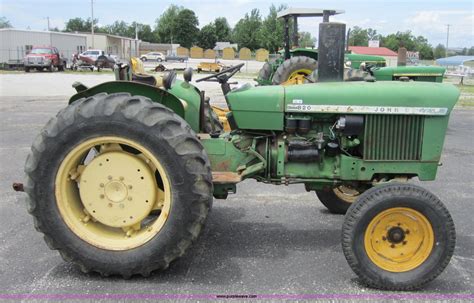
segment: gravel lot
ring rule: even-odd
[[[472,294],[474,290],[474,240],[473,236],[474,224],[472,219],[474,178],[474,110],[455,109],[450,123],[443,156],[443,164],[440,168],[437,181],[423,183],[444,201],[451,212],[457,227],[457,245],[454,257],[445,272],[422,291],[410,294],[382,292],[362,287],[345,261],[339,241],[343,216],[329,214],[313,194],[305,192],[302,186],[279,186],[263,185],[250,180],[238,185],[238,194],[230,196],[228,200],[216,200],[206,227],[197,243],[188,252],[186,256],[171,265],[167,271],[154,274],[148,279],[137,277],[127,280],[116,278],[102,278],[95,274],[83,274],[75,267],[63,261],[57,253],[48,249],[41,236],[34,230],[32,217],[27,214],[23,193],[14,192],[11,188],[12,181],[23,181],[23,166],[32,141],[49,118],[66,105],[66,101],[73,92],[72,81],[83,81],[87,86],[114,79],[112,74],[22,73],[0,75],[0,225],[0,294],[31,294],[40,296],[46,294],[253,294],[261,295],[277,294],[289,296],[301,294],[330,294],[328,298],[365,299],[382,299],[381,295],[389,295],[388,299],[401,295],[410,298],[422,298],[426,294]],[[220,90],[215,83],[199,83],[199,87],[207,91],[214,103],[223,103]],[[100,301],[104,296],[91,297]],[[250,82],[250,78],[238,81]],[[337,294],[347,294],[343,298]]]

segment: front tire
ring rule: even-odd
[[[357,199],[363,191],[362,189],[356,188],[346,185],[341,185],[334,188],[327,190],[317,190],[316,194],[321,203],[332,213],[337,214],[345,214],[349,208]]]
[[[453,254],[455,245],[455,229],[453,221],[447,209],[439,199],[428,191],[416,185],[395,183],[378,186],[368,190],[349,209],[344,221],[342,235],[342,246],[344,254],[350,266],[364,284],[378,289],[407,291],[420,288],[437,277],[447,266]]]
[[[135,274],[147,276],[154,270],[167,268],[170,262],[183,255],[200,233],[212,203],[212,179],[209,161],[204,149],[194,133],[185,121],[167,108],[144,97],[120,93],[108,95],[103,93],[76,102],[59,112],[57,116],[49,121],[33,145],[24,168],[27,176],[28,211],[34,216],[36,229],[44,234],[45,241],[51,249],[58,250],[63,258],[76,264],[85,272],[93,271],[105,275],[120,275],[127,278]]]

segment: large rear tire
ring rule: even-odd
[[[167,268],[170,262],[183,255],[200,233],[212,203],[213,186],[209,160],[205,151],[194,133],[184,120],[162,105],[154,103],[148,98],[121,93],[108,95],[104,93],[79,100],[59,112],[57,116],[49,121],[34,143],[25,165],[27,178],[28,210],[34,217],[36,229],[43,234],[46,242],[51,249],[58,250],[63,258],[76,264],[85,272],[93,271],[105,275],[120,275],[127,278],[135,274],[147,276],[154,270]]]
[[[446,268],[453,254],[455,245],[455,229],[453,221],[447,209],[439,199],[428,191],[416,185],[395,183],[378,186],[368,190],[349,208],[344,221],[342,235],[342,246],[344,254],[350,266],[364,284],[374,288],[403,291],[418,289],[434,279]]]
[[[265,62],[265,63],[259,72],[258,79],[261,80],[266,81],[270,81],[271,79],[272,72],[272,68],[269,62]]]
[[[273,85],[288,85],[301,84],[305,83],[305,77],[308,77],[318,66],[317,61],[311,58],[304,56],[297,56],[291,58],[287,60],[277,68],[273,77],[272,81]]]

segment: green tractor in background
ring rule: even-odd
[[[335,70],[320,69],[319,83],[293,86],[252,86],[248,84],[231,88],[231,79],[245,64],[238,65],[196,81],[211,81],[220,85],[230,111],[227,115],[232,131],[223,132],[204,92],[192,84],[192,69],[186,69],[183,80],[178,80],[174,71],[158,77],[137,72],[137,59],[130,65],[119,65],[116,70],[117,80],[90,87],[75,82],[77,94],[71,97],[67,106],[48,122],[33,144],[25,165],[28,210],[34,218],[35,226],[51,249],[58,250],[63,258],[78,265],[83,272],[97,272],[104,276],[119,275],[127,278],[133,275],[149,276],[154,270],[163,270],[186,252],[202,231],[214,199],[226,199],[229,193],[236,193],[237,184],[247,179],[275,185],[304,184],[306,191],[313,191],[331,212],[346,214],[342,230],[342,250],[350,266],[366,286],[391,290],[411,290],[421,287],[438,276],[448,264],[455,248],[455,227],[448,210],[434,194],[407,181],[415,177],[422,181],[434,180],[438,169],[450,114],[459,96],[459,90],[450,84],[411,82],[325,82],[335,78],[342,79],[345,25],[327,22],[320,25],[320,31],[329,32],[320,43],[320,64],[329,64],[325,51],[332,50],[338,55]],[[335,33],[342,33],[340,39],[328,39]]]
[[[295,8],[291,8],[281,12],[276,17],[283,18],[285,30],[284,49],[279,52],[280,56],[271,63],[267,61],[259,72],[256,82],[260,85],[291,85],[300,84],[317,81],[318,59],[318,50],[298,47],[298,18],[303,17],[323,17],[323,22],[329,22],[329,17],[335,15],[345,13],[341,10],[301,9]],[[445,68],[436,66],[409,66],[387,67],[385,58],[380,56],[356,54],[350,53],[347,48],[344,59],[346,67],[345,79],[348,81],[364,80],[364,78],[369,77],[379,81],[390,81],[407,80],[434,82],[441,82],[445,73]],[[293,48],[291,48],[290,35],[290,21],[292,21],[293,27]]]

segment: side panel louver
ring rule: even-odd
[[[399,160],[412,161],[421,159],[424,116],[394,115],[366,115],[365,131],[364,136],[364,160]]]

